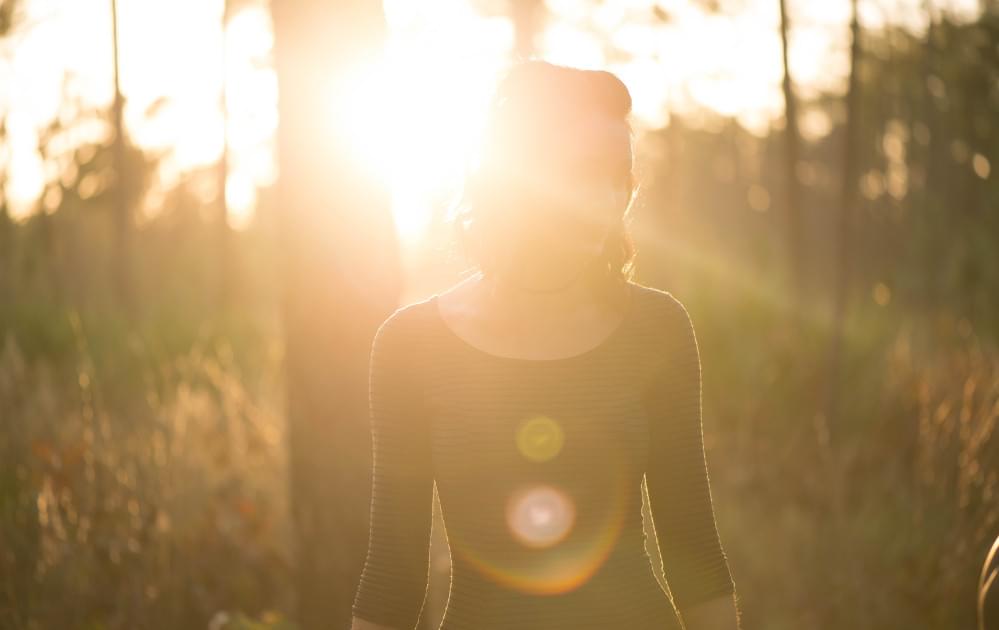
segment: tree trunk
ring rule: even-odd
[[[536,52],[536,35],[540,29],[544,8],[541,0],[511,0],[511,20],[514,26],[515,35],[514,54],[515,58],[524,59],[530,59]]]
[[[285,350],[290,499],[295,540],[298,621],[303,630],[350,627],[350,608],[366,552],[370,494],[371,447],[368,415],[367,374],[370,345],[377,326],[397,307],[401,288],[399,255],[386,192],[361,170],[339,126],[345,122],[335,115],[345,97],[353,96],[346,76],[381,50],[385,26],[380,4],[374,0],[332,3],[286,0],[271,5],[275,36],[275,62],[279,89],[278,168],[275,209],[279,216]]]
[[[831,338],[827,357],[826,392],[823,411],[829,428],[830,439],[834,438],[838,428],[839,379],[841,358],[843,353],[845,322],[850,294],[851,274],[851,252],[853,215],[857,201],[858,181],[858,134],[860,126],[859,112],[860,96],[858,67],[861,53],[860,40],[860,28],[857,10],[857,0],[851,0],[851,46],[849,80],[846,98],[846,118],[844,132],[845,139],[843,153],[840,212],[836,237],[836,258],[834,262],[835,278]]]
[[[789,66],[788,37],[789,26],[786,5],[786,0],[779,0],[783,71],[783,91],[785,103],[785,126],[787,198],[787,261],[793,294],[791,302],[795,307],[795,312],[801,312],[804,268],[802,244],[801,209],[801,195],[800,184],[797,174],[797,167],[800,151],[800,135],[797,120],[797,108]]]
[[[221,48],[220,55],[221,73],[220,102],[222,121],[222,148],[218,166],[218,189],[217,202],[218,206],[217,229],[218,250],[216,292],[217,306],[222,308],[229,307],[238,281],[233,260],[232,235],[228,219],[228,209],[226,195],[226,188],[228,169],[228,115],[226,30],[229,16],[229,0],[223,0],[221,20]]]
[[[115,179],[113,213],[114,211],[114,250],[111,258],[113,266],[112,272],[117,299],[123,311],[133,314],[134,300],[133,287],[131,282],[133,261],[131,259],[132,217],[128,191],[129,187],[129,170],[126,165],[124,124],[123,119],[123,97],[120,85],[118,22],[117,11],[117,0],[111,0],[112,22],[114,96],[112,113],[114,130],[113,151]]]

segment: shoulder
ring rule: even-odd
[[[634,289],[650,304],[655,308],[662,309],[685,309],[683,304],[673,293],[668,290],[641,284],[636,282],[632,282]]]
[[[668,290],[636,284],[638,315],[636,350],[644,359],[649,367],[651,380],[660,380],[664,370],[674,371],[686,367],[699,366],[700,360],[698,343],[695,334],[692,320],[685,304]]]
[[[431,308],[435,307],[430,297],[422,300],[400,305],[381,322],[376,330],[372,344],[374,348],[386,349],[410,346],[416,341],[424,337],[427,327],[431,322]]]
[[[681,333],[685,334],[693,328],[692,319],[686,305],[670,291],[633,282],[641,318],[652,334],[669,337]]]

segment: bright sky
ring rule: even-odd
[[[265,0],[241,0],[227,27],[223,56],[222,0],[119,0],[119,28],[126,125],[143,148],[173,147],[161,170],[162,186],[169,186],[183,170],[217,161],[223,144],[221,99],[223,58],[226,69],[230,161],[226,194],[233,225],[242,226],[252,217],[257,187],[269,185],[276,175],[272,140],[277,121],[276,81],[269,62],[273,40]],[[382,67],[367,74],[354,109],[357,154],[391,186],[399,231],[406,240],[416,240],[425,226],[431,205],[456,184],[496,74],[506,60],[514,38],[507,18],[477,14],[469,0],[384,0],[391,36]],[[577,0],[547,0],[551,16],[540,38],[540,56],[556,63],[612,70],[630,86],[639,123],[650,129],[668,124],[670,110],[688,113],[711,110],[736,117],[748,129],[761,135],[783,110],[777,0],[740,0],[737,14],[706,13],[688,0],[606,0],[601,6]],[[106,106],[113,95],[110,0],[25,0],[28,26],[0,44],[0,111],[8,113],[8,151],[0,150],[0,168],[7,162],[12,172],[8,189],[15,217],[30,213],[47,176],[37,149],[37,129],[57,114],[64,73],[71,78],[68,89],[88,107]],[[792,72],[801,97],[845,86],[848,0],[826,1],[790,0]],[[860,0],[864,27],[875,28],[891,19],[917,30],[925,29],[924,0]],[[974,16],[979,0],[937,0],[936,5],[960,16]],[[820,136],[828,129],[829,120],[806,113],[802,120],[805,136]],[[623,64],[607,53],[611,45],[630,55]],[[93,125],[81,131],[81,138],[108,131]],[[159,100],[163,103],[148,117],[145,111]]]
[[[252,214],[256,187],[268,184],[276,175],[271,141],[277,124],[276,80],[270,66],[272,39],[269,17],[262,2],[244,0],[238,4],[247,7],[231,17],[222,51],[222,1],[174,0],[167,2],[120,0],[118,4],[122,90],[126,100],[125,125],[140,146],[148,149],[173,148],[160,171],[163,185],[168,187],[182,171],[218,161],[223,143],[221,104],[223,58],[227,68],[229,168],[227,197],[233,222],[238,225]],[[64,72],[73,78],[67,91],[87,107],[106,107],[113,96],[113,61],[110,0],[25,0],[26,26],[2,45],[0,61],[0,109],[7,111],[12,175],[9,190],[15,216],[30,212],[47,176],[37,149],[37,129],[58,113]],[[89,137],[107,134],[111,128],[90,128]],[[152,117],[145,115],[150,106],[162,100]]]

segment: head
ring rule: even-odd
[[[635,250],[625,225],[636,187],[633,165],[633,133],[630,125],[631,97],[625,85],[610,72],[576,69],[531,59],[513,65],[499,82],[492,101],[477,160],[467,173],[457,223],[459,240],[467,254],[484,274],[515,278],[544,276],[550,285],[559,285],[583,274],[596,293],[607,296],[632,276]]]

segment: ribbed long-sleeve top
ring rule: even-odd
[[[373,455],[369,537],[366,559],[353,601],[353,616],[399,630],[417,628],[428,590],[433,491],[436,483],[451,560],[450,588],[440,630],[680,629],[677,611],[734,591],[734,584],[716,526],[702,435],[700,358],[692,322],[684,305],[669,292],[629,281],[631,297],[624,319],[597,347],[570,357],[538,360],[489,354],[460,338],[442,319],[437,295],[400,307],[379,326],[370,350],[369,402]],[[655,577],[646,547],[641,511],[643,478],[671,599]]]

